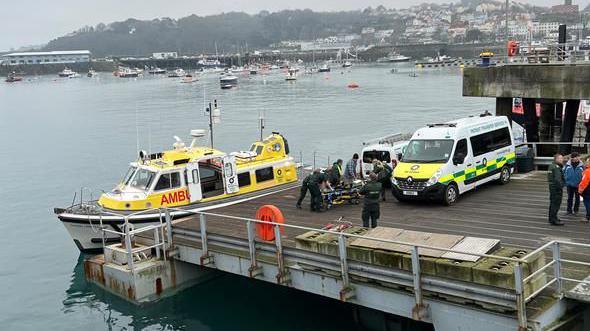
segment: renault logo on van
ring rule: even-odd
[[[413,182],[413,178],[411,176],[407,178],[407,183],[410,184]]]
[[[416,164],[416,165],[411,166],[411,170],[418,170],[420,166]]]

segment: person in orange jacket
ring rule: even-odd
[[[582,176],[582,179],[579,185],[578,190],[579,194],[583,197],[583,201],[586,211],[586,220],[590,222],[590,155],[585,160],[585,169]]]

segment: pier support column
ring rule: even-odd
[[[555,102],[546,102],[541,104],[540,124],[539,128],[541,141],[553,141],[554,133],[553,129],[555,125]]]
[[[497,98],[496,99],[496,116],[507,116],[510,121],[511,123],[512,121],[512,114],[513,98],[499,97]]]
[[[577,120],[577,116],[580,102],[579,100],[568,100],[566,103],[565,112],[562,123],[563,123],[561,133],[560,142],[572,142],[574,137],[575,129]],[[561,145],[559,149],[561,153],[566,154],[570,154],[572,149],[572,145]]]
[[[529,98],[523,98],[522,101],[524,113],[524,121],[526,132],[527,142],[539,142],[539,121],[536,112],[536,108],[535,99]]]

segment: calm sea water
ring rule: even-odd
[[[127,303],[85,282],[81,263],[82,258],[65,230],[52,213],[52,207],[71,204],[74,190],[84,187],[109,190],[125,172],[128,162],[135,158],[138,144],[142,149],[155,151],[171,147],[174,134],[189,141],[189,129],[206,128],[207,120],[203,113],[204,95],[207,101],[217,99],[222,110],[222,122],[215,128],[215,146],[225,150],[244,150],[259,136],[257,122],[260,111],[265,111],[268,131],[275,130],[285,134],[296,157],[301,153],[305,162],[310,162],[315,150],[320,164],[339,157],[346,159],[361,146],[363,140],[397,132],[407,132],[425,123],[450,119],[493,109],[493,99],[461,98],[461,71],[455,70],[419,71],[416,78],[408,77],[409,68],[400,68],[399,73],[391,74],[388,66],[358,67],[344,73],[339,70],[327,74],[301,75],[296,82],[285,82],[283,74],[240,78],[239,88],[221,91],[215,75],[205,76],[198,83],[182,84],[176,79],[153,77],[125,80],[103,73],[97,78],[63,79],[45,76],[14,84],[0,83],[0,275],[0,330],[122,330],[138,329],[159,330],[347,330],[353,323],[349,306],[273,285],[229,275],[186,290],[174,296],[141,308]],[[347,89],[346,85],[352,82],[359,84],[359,89]]]

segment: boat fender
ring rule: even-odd
[[[279,208],[273,205],[264,205],[257,210],[255,218],[264,222],[265,223],[256,223],[256,231],[257,235],[261,240],[270,241],[275,241],[275,232],[274,227],[271,223],[280,224],[284,224],[284,218],[282,213]],[[280,226],[280,232],[283,233],[284,232],[284,228]]]

